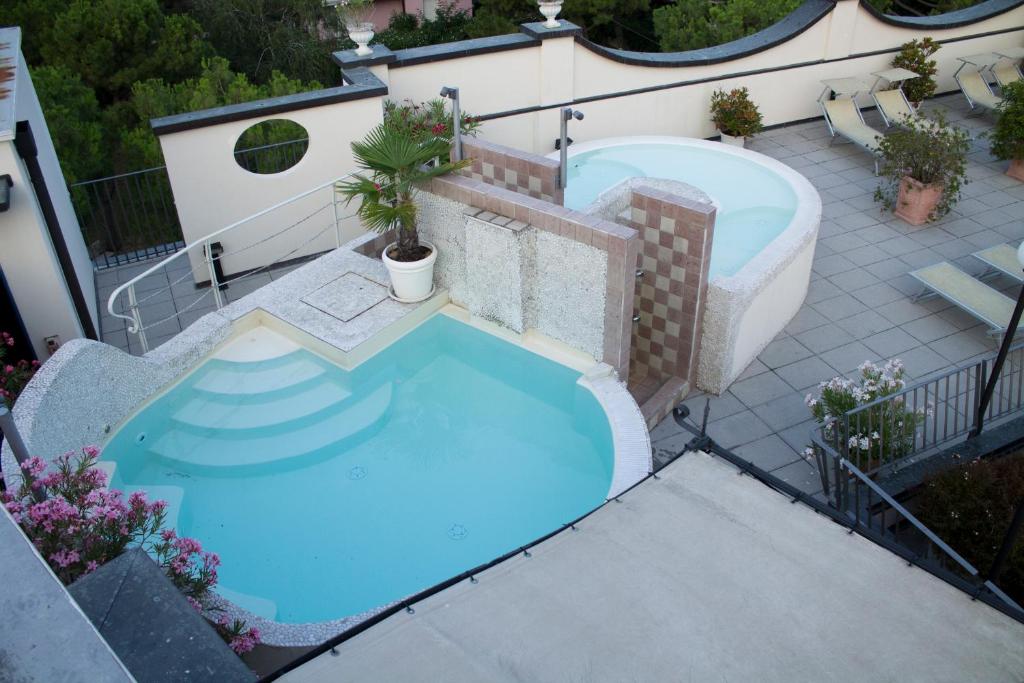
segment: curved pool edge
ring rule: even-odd
[[[653,465],[653,454],[649,432],[645,420],[637,403],[624,384],[619,381],[610,365],[600,364],[578,380],[579,384],[590,391],[600,404],[608,419],[612,434],[613,450],[613,473],[606,500],[615,498],[651,472]]]
[[[796,197],[796,209],[788,225],[757,254],[732,275],[719,275],[709,280],[695,384],[701,389],[720,395],[793,318],[804,301],[809,283],[813,256],[822,217],[822,202],[818,192],[807,178],[783,162],[756,151],[724,144],[716,141],[674,136],[621,136],[575,143],[568,148],[569,157],[600,149],[638,144],[657,144],[695,147],[746,159],[760,165],[777,174],[790,186]],[[546,155],[557,160],[559,152]]]

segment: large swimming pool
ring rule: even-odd
[[[796,213],[797,197],[790,183],[772,168],[777,162],[756,153],[706,141],[681,138],[631,138],[572,145],[570,152],[565,205],[576,210],[586,208],[602,193],[628,178],[637,177],[662,178],[684,182],[702,190],[713,199],[718,207],[708,278],[734,275],[788,227]]]
[[[278,354],[254,359],[236,351],[214,356],[127,422],[107,445],[102,459],[116,463],[112,485],[169,500],[170,519],[180,534],[193,536],[221,555],[220,585],[224,596],[259,616],[286,623],[327,621],[357,614],[410,595],[525,544],[569,522],[605,501],[612,478],[614,456],[609,421],[595,397],[577,382],[580,373],[442,314],[424,323],[350,372],[295,344]]]

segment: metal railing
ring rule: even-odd
[[[1017,615],[1018,620],[1024,619],[1024,609],[994,583],[983,576],[981,572],[917,518],[869,476],[823,441],[816,433],[812,438],[813,448],[823,458],[833,461],[835,477],[830,496],[831,505],[847,519],[852,528],[866,529],[869,536],[875,534],[909,551],[913,563],[926,566],[941,577],[945,573],[961,580],[959,587],[964,588],[975,598],[984,598],[986,592]]]
[[[98,270],[148,260],[173,253],[185,247],[183,235],[166,166],[152,168],[76,183],[69,187],[73,206],[84,238]],[[244,170],[261,174],[276,173],[296,165],[308,148],[308,138],[303,138],[239,150],[234,153],[235,160]]]
[[[140,273],[113,291],[108,300],[107,309],[111,316],[125,320],[129,334],[136,335],[142,353],[148,352],[154,339],[150,336],[169,337],[186,327],[185,320],[223,307],[229,294],[221,290],[267,273],[276,266],[314,255],[331,248],[323,237],[334,230],[334,248],[342,243],[342,223],[355,217],[354,210],[342,216],[345,199],[336,192],[335,184],[351,176],[345,175],[294,196],[191,242],[167,258]],[[295,216],[285,227],[278,227],[275,221],[287,207]]]
[[[145,260],[172,253],[184,246],[182,232],[165,166],[148,169],[74,184],[69,188],[75,212],[85,241],[94,257],[95,266],[101,269]]]
[[[293,167],[304,155],[308,147],[308,137],[294,140],[269,144],[236,151],[234,157],[239,166],[252,173],[261,174],[269,174],[278,173]]]
[[[827,444],[858,469],[870,475],[886,467],[894,471],[905,465],[919,460],[967,436],[975,425],[978,407],[995,355],[974,363],[957,367],[942,374],[917,382],[891,394],[856,407],[815,430],[821,442]],[[996,383],[992,399],[985,412],[986,424],[1024,411],[1024,341],[1011,347]]]

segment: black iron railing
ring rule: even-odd
[[[161,166],[148,169],[77,183],[69,188],[78,221],[96,268],[101,269],[142,261],[171,254],[184,247],[185,243],[166,167]],[[240,166],[250,172],[264,174],[276,173],[295,165],[303,156],[308,146],[308,138],[294,140],[235,151],[235,159]]]

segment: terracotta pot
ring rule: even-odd
[[[943,186],[935,184],[931,185],[926,185],[910,177],[904,176],[901,181],[894,214],[913,226],[919,226],[927,223],[934,213],[943,193]]]
[[[1006,173],[1006,175],[1024,183],[1024,160],[1018,159],[1012,159]]]

